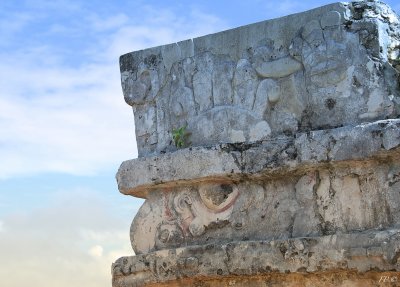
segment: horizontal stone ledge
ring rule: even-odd
[[[382,272],[372,271],[362,274],[352,271],[339,270],[334,272],[321,272],[310,274],[297,273],[281,274],[272,273],[267,275],[257,276],[250,276],[215,278],[197,280],[190,278],[186,278],[173,283],[159,283],[155,285],[148,285],[155,287],[179,287],[184,286],[225,287],[229,287],[233,286],[237,287],[244,286],[259,287],[274,286],[285,287],[302,286],[325,287],[339,287],[360,286],[364,287],[389,286],[393,286],[400,280],[400,276],[399,272]],[[137,287],[142,285],[133,285]],[[123,285],[124,287],[130,285]]]
[[[357,233],[328,235],[330,236],[301,238],[269,241],[249,241],[235,242],[219,245],[213,244],[202,246],[193,246],[167,250],[163,250],[141,255],[120,258],[112,265],[113,287],[144,286],[188,279],[194,280],[215,279],[222,280],[229,277],[258,276],[269,274],[309,273],[343,271],[354,271],[358,273],[363,273],[371,271],[394,271],[400,275],[400,229],[382,231],[373,230]]]
[[[289,273],[285,274],[279,273],[272,273],[255,276],[241,276],[205,278],[200,279],[192,278],[186,278],[171,282],[153,284],[145,286],[160,287],[180,287],[184,286],[209,287],[240,287],[244,286],[259,287],[273,286],[278,287],[310,286],[315,287],[340,287],[359,286],[366,287],[389,286],[395,286],[400,280],[400,272],[390,271],[385,272],[373,271],[366,272],[361,274],[355,271],[337,270],[338,271],[309,273]],[[119,281],[114,287],[122,286],[126,287],[131,285],[118,285]],[[144,285],[133,285],[135,287]]]
[[[286,136],[249,144],[222,144],[210,147],[200,147],[183,149],[178,151],[157,156],[133,159],[122,163],[116,176],[120,193],[146,198],[148,192],[155,189],[197,183],[195,182],[226,180],[232,181],[252,177],[284,176],[288,173],[307,168],[364,160],[392,158],[400,155],[400,119],[391,119],[353,126],[348,126],[339,128],[299,133],[293,136]]]

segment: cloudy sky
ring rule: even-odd
[[[326,4],[332,1],[252,0],[157,1],[153,0],[108,1],[40,0],[0,0],[0,285],[8,287],[32,286],[36,287],[63,286],[111,287],[110,264],[120,256],[133,254],[129,241],[129,224],[143,201],[119,194],[114,177],[120,162],[137,157],[132,110],[124,102],[120,85],[118,58],[121,54],[148,47],[165,44],[309,9]],[[399,0],[386,1],[399,13],[400,7]]]

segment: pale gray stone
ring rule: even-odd
[[[149,147],[143,138],[138,138],[139,156],[173,151],[172,129],[190,124],[188,133],[201,133],[192,141],[188,141],[187,145],[198,146],[239,141],[250,142],[258,138],[303,130],[313,130],[358,124],[364,122],[400,116],[400,95],[398,81],[398,61],[400,37],[398,17],[388,8],[380,3],[361,1],[349,4],[338,3],[283,18],[258,23],[190,40],[127,54],[121,57],[121,80],[126,101],[132,106],[152,104],[161,115],[154,117],[158,142]],[[266,122],[272,131],[260,137],[241,135],[243,128],[232,137],[207,137],[207,129],[190,130],[198,125],[194,121],[201,121],[205,115],[218,118],[221,105],[240,114],[246,109],[246,113],[254,113],[259,122]],[[165,106],[163,97],[174,99],[182,97],[188,101],[170,101],[170,106]],[[233,118],[226,118],[228,130],[238,130],[229,124]],[[140,112],[135,112],[136,121],[143,116]],[[245,122],[242,126],[252,126],[253,122]],[[176,117],[176,110],[181,110],[180,116]],[[189,93],[195,98],[189,100]],[[167,122],[158,124],[166,118]]]
[[[253,68],[250,62],[246,59],[240,59],[237,64],[234,75],[233,82],[234,93],[233,104],[248,110],[252,110],[254,105],[255,98],[255,94],[257,89],[258,84],[258,80],[256,72]]]
[[[235,63],[227,57],[215,56],[214,63],[214,67],[212,73],[212,81],[214,104],[216,106],[232,106],[233,102],[233,96],[232,81],[235,67]]]
[[[389,179],[393,169],[399,169],[398,157],[380,165],[379,159],[367,162],[358,167],[355,161],[316,168],[310,171],[298,169],[288,181],[277,174],[259,174],[253,177],[204,178],[193,181],[183,181],[161,186],[148,194],[146,201],[133,222],[131,232],[132,244],[137,254],[147,253],[156,250],[175,247],[179,245],[197,245],[251,239],[262,240],[326,235],[338,232],[353,232],[375,228],[386,228],[398,226],[398,221],[392,220],[400,216],[398,205],[398,185],[391,183]],[[161,237],[166,232],[177,234],[160,243]],[[147,210],[160,211],[149,216]],[[168,222],[166,227],[162,222]],[[179,241],[174,240],[178,235]]]
[[[400,144],[400,130],[394,127],[393,128],[387,129],[383,134],[383,146],[388,150],[394,148]]]
[[[297,278],[301,276],[301,272],[307,272],[309,277],[313,272],[319,272],[319,275],[333,271],[336,278],[341,273],[337,271],[346,268],[359,272],[363,286],[372,286],[360,275],[367,270],[396,271],[392,276],[396,276],[400,270],[399,264],[395,262],[399,256],[400,234],[399,230],[394,230],[380,231],[373,230],[361,233],[332,235],[315,238],[304,238],[284,240],[235,242],[218,245],[211,244],[200,246],[183,247],[174,252],[163,250],[148,254],[120,258],[112,265],[113,281],[113,286],[145,286],[149,284],[174,283],[179,280],[190,279],[199,284],[206,278],[220,278],[221,282],[225,276],[235,276],[240,279],[244,276],[261,276],[261,274],[268,274],[273,270],[278,273],[297,273]],[[265,282],[255,283],[251,286],[265,286]],[[342,286],[346,286],[351,280],[346,280]],[[382,241],[387,243],[382,245]]]
[[[329,11],[321,17],[321,27],[322,29],[333,26],[338,26],[340,25],[342,21],[342,17],[340,13],[336,11]]]
[[[400,91],[400,22],[398,16],[386,5],[377,1],[358,1],[351,3],[336,3],[298,14],[254,24],[194,39],[126,54],[120,58],[121,80],[125,101],[133,108],[139,158],[122,162],[116,177],[120,193],[146,199],[131,224],[130,235],[136,257],[123,257],[117,260],[112,269],[114,287],[162,286],[275,286],[278,281],[280,286],[378,286],[380,272],[391,275],[400,274]],[[183,129],[184,143],[181,148],[174,145],[177,129]]]
[[[261,77],[268,78],[279,78],[288,76],[301,69],[302,69],[302,64],[296,60],[289,57],[279,59],[268,62],[264,62],[260,65],[255,68],[257,72]]]
[[[173,153],[125,161],[121,166],[117,174],[118,187],[122,193],[138,196],[142,196],[141,189],[149,190],[170,185],[170,182],[181,181],[190,181],[212,177],[227,178],[243,174],[247,176],[260,173],[267,174],[281,173],[285,170],[298,169],[311,165],[322,165],[329,163],[367,159],[387,156],[387,149],[384,145],[385,140],[384,133],[396,133],[400,132],[400,120],[384,120],[353,127],[348,127],[305,133],[258,142],[257,144],[225,144],[209,147],[186,148]],[[397,151],[400,147],[400,141],[389,150]]]
[[[198,71],[193,76],[193,84],[194,94],[195,100],[199,107],[199,112],[207,111],[208,110],[212,109],[213,105],[212,88],[212,81],[211,74],[208,72]]]

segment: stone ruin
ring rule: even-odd
[[[139,158],[123,162],[117,174],[118,187],[121,193],[146,199],[133,221],[130,232],[134,256],[120,258],[112,265],[113,287],[156,286],[381,286],[400,286],[400,19],[386,4],[376,1],[360,1],[350,3],[336,3],[305,12],[176,43],[125,54],[120,59],[121,79],[125,101],[133,107]]]

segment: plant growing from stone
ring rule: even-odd
[[[172,129],[172,136],[174,143],[177,148],[182,148],[188,145],[187,139],[188,139],[189,134],[186,130],[186,127],[188,126],[183,126],[181,127],[176,129]]]

